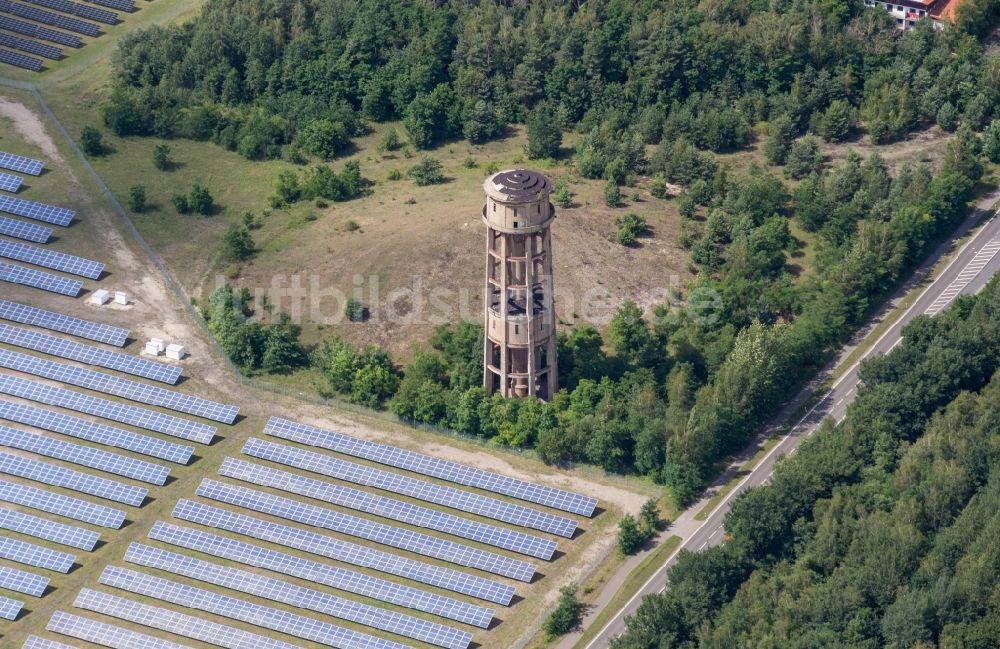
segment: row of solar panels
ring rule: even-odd
[[[9,14],[47,25],[56,27],[87,36],[96,37],[100,35],[100,28],[93,23],[49,11],[25,4],[9,0],[0,0],[0,12]]]

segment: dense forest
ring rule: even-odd
[[[714,647],[991,648],[1000,636],[998,537],[1000,533],[1000,315],[1000,283],[993,281],[979,297],[966,297],[937,318],[919,317],[904,330],[904,343],[888,355],[863,365],[861,390],[839,427],[826,426],[778,465],[770,485],[749,490],[735,501],[725,523],[732,541],[697,554],[685,552],[669,574],[670,590],[644,600],[625,635],[613,642],[614,649],[668,649],[676,647]]]
[[[934,30],[927,21],[903,35],[885,13],[851,0],[712,0],[495,3],[317,0],[211,0],[196,20],[180,26],[156,27],[125,37],[115,60],[116,81],[102,118],[117,133],[206,139],[252,158],[333,158],[374,121],[402,120],[410,146],[427,149],[461,136],[474,142],[498,136],[511,122],[528,122],[529,140],[546,125],[582,133],[569,161],[579,175],[630,185],[641,175],[680,184],[681,241],[698,276],[682,295],[689,307],[678,313],[666,305],[645,314],[632,302],[622,306],[605,333],[581,325],[559,336],[560,392],[548,403],[491,398],[481,389],[481,326],[465,323],[441,328],[402,370],[384,351],[329,338],[308,359],[325,376],[324,390],[370,407],[387,407],[404,420],[449,428],[514,447],[533,447],[546,462],[588,461],[613,472],[638,473],[670,485],[680,503],[691,500],[724,457],[742,447],[774,410],[838,348],[903,276],[961,219],[983,170],[983,152],[1000,159],[1000,57],[987,53],[976,37],[998,14],[994,0],[968,0],[958,29]],[[307,362],[294,327],[279,317],[267,326],[242,320],[267,305],[247,305],[242,292],[226,287],[203,310],[227,354],[247,371],[284,371]],[[843,142],[865,131],[878,144],[935,125],[953,133],[941,165],[909,164],[893,172],[877,154],[826,168],[818,141]],[[734,173],[713,154],[758,145],[770,166]],[[791,223],[815,235],[817,255],[808,277],[798,277]],[[360,189],[364,181],[356,165],[338,174],[319,164],[309,176]],[[712,296],[699,313],[697,296]]]

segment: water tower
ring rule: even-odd
[[[549,199],[552,186],[548,177],[534,171],[518,169],[498,172],[483,183],[487,198],[483,211],[483,219],[487,227],[487,260],[485,304],[484,386],[488,394],[500,394],[505,397],[535,396],[544,400],[549,400],[558,388],[550,226],[555,217],[555,209]]]

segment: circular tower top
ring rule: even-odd
[[[555,216],[555,210],[549,199],[553,183],[543,174],[532,170],[514,169],[502,171],[491,176],[484,181],[484,188],[487,198],[483,211],[484,221],[491,227],[498,231],[510,233],[525,233],[536,232],[547,226]]]

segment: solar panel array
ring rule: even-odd
[[[0,257],[6,258],[50,269],[91,279],[98,279],[103,272],[104,264],[76,256],[18,242],[0,240]]]
[[[31,6],[5,0],[0,0],[0,10],[5,11],[24,18],[45,24],[50,25],[88,36],[95,37],[100,35],[100,30],[98,26],[88,22],[54,13]],[[5,4],[7,8],[3,9]]]
[[[64,227],[68,227],[75,216],[75,212],[69,209],[23,199],[0,195],[0,211]],[[24,173],[31,173],[29,170]]]
[[[99,591],[83,588],[74,602],[74,606],[170,633],[204,642],[229,649],[301,649],[298,646],[282,641],[160,607],[145,604]]]
[[[343,460],[328,455],[277,444],[256,438],[250,438],[242,449],[245,454],[365,486],[373,487],[474,514],[571,538],[577,527],[576,521],[483,495],[433,483]]]
[[[65,0],[28,0],[34,4],[81,17],[87,19],[111,25],[117,24],[118,20],[118,16],[113,12],[107,10]]]
[[[197,494],[206,498],[235,505],[287,519],[361,538],[434,558],[527,582],[531,581],[535,572],[534,566],[528,563],[411,530],[391,526],[251,489],[205,479],[198,487]]]
[[[356,602],[274,578],[239,569],[222,566],[182,554],[138,543],[131,543],[124,560],[144,567],[160,569],[174,575],[180,575],[247,594],[309,610],[450,649],[466,649],[473,638],[471,633],[385,609]]]
[[[45,57],[54,60],[60,60],[62,57],[62,49],[49,45],[19,38],[5,33],[0,33],[0,45]],[[9,189],[3,187],[6,191],[17,192],[21,184],[21,179],[7,174],[1,174],[17,179],[16,185],[14,189]],[[0,181],[0,185],[4,184]]]
[[[19,190],[22,184],[22,179],[18,176],[0,172],[0,190],[15,193]],[[8,35],[0,33],[0,45],[3,45],[19,49],[18,45],[22,43],[31,43],[28,41],[24,41]]]
[[[482,628],[488,628],[494,613],[492,609],[467,603],[445,596],[394,583],[386,580],[214,534],[158,521],[149,532],[149,538],[173,545],[228,560],[298,578],[377,600],[429,613]],[[258,527],[262,532],[255,539],[277,542],[271,537],[269,527],[275,524],[259,520]],[[354,563],[349,557],[338,559],[347,563]],[[185,503],[198,505],[189,501],[180,501],[178,509]],[[326,552],[336,552],[338,548],[332,547]],[[335,539],[330,539],[334,544],[342,543]],[[368,568],[379,569],[374,564]]]
[[[343,507],[455,536],[546,560],[550,560],[556,548],[555,542],[511,530],[469,520],[410,503],[368,493],[359,490],[232,458],[226,458],[219,470],[220,475],[278,489]]]
[[[0,349],[0,366],[76,386],[116,396],[150,405],[157,406],[229,424],[234,422],[240,407],[221,404],[198,397],[118,377],[88,369],[51,361],[5,349]]]
[[[588,517],[592,516],[598,502],[595,498],[515,479],[441,459],[301,424],[277,417],[271,417],[265,429],[267,434],[315,446],[440,479],[501,494]]]
[[[0,472],[40,482],[52,486],[60,487],[112,501],[137,507],[141,506],[147,495],[147,489],[126,484],[18,455],[0,452]]]
[[[7,16],[0,16],[0,27],[19,34],[71,47],[80,47],[82,43],[80,37],[74,34],[68,34],[29,23]],[[5,154],[0,151],[0,166],[3,166],[2,162]],[[31,175],[39,175],[41,171],[41,163],[39,163],[38,172]],[[3,7],[0,7],[0,12],[4,11]],[[19,171],[23,170],[3,167]]]
[[[9,530],[67,546],[88,551],[92,551],[100,537],[99,533],[92,531],[13,510],[0,507],[0,529]]]
[[[36,597],[41,597],[48,585],[50,579],[36,574],[5,566],[0,566],[0,587],[17,592]]]
[[[103,622],[61,611],[56,611],[45,628],[52,632],[115,649],[190,649],[189,647]],[[43,645],[37,649],[49,649]],[[21,649],[30,649],[27,644]]]
[[[82,419],[72,416],[0,399],[0,418],[77,438],[127,450],[184,465],[188,463],[195,448]]]
[[[5,374],[0,374],[0,393],[6,394],[50,405],[57,406],[154,431],[180,438],[205,444],[210,444],[217,429],[213,426],[180,418],[143,408],[120,403],[68,390]]]
[[[3,596],[0,596],[0,618],[12,621],[16,619],[23,607],[23,603],[19,601]]]
[[[0,280],[32,287],[67,296],[76,297],[82,288],[82,283],[78,280],[65,278],[40,271],[4,263],[0,263]]]
[[[22,649],[77,649],[77,648],[69,645],[32,635],[27,638],[26,642],[22,645]],[[56,612],[56,615],[60,615],[62,612]]]
[[[88,345],[0,323],[0,341],[9,344],[63,358],[169,384],[174,384],[180,378],[181,368],[117,352],[109,351]]]
[[[125,512],[110,507],[16,483],[0,480],[0,501],[10,502],[53,514],[103,527],[119,529],[125,520]]]
[[[54,550],[8,537],[0,537],[0,557],[28,565],[51,570],[65,574],[71,569],[76,559],[74,555],[64,552]]]
[[[130,12],[134,11],[134,0],[87,0],[95,4],[105,6],[121,11]]]
[[[30,325],[120,347],[126,344],[128,336],[128,330],[110,325],[93,322],[69,316],[6,300],[0,299],[0,319],[7,320]]]
[[[169,474],[169,468],[95,448],[71,443],[41,435],[34,434],[0,425],[0,445],[6,446],[96,469],[110,473],[162,486]]]
[[[41,70],[44,62],[40,59],[4,49],[0,49],[0,62],[36,72]]]
[[[370,649],[409,649],[405,645],[336,626],[322,621],[228,596],[135,571],[108,565],[99,579],[101,584],[117,587],[123,590],[255,625],[306,640],[310,640],[340,649],[353,649],[359,647]]]
[[[33,159],[0,151],[0,168],[9,170],[34,176],[39,176],[43,169],[43,163]],[[5,27],[7,26],[0,22],[0,27]],[[1,10],[3,5],[0,5]]]
[[[47,243],[51,235],[52,229],[32,223],[27,223],[0,216],[0,234],[38,243]]]

